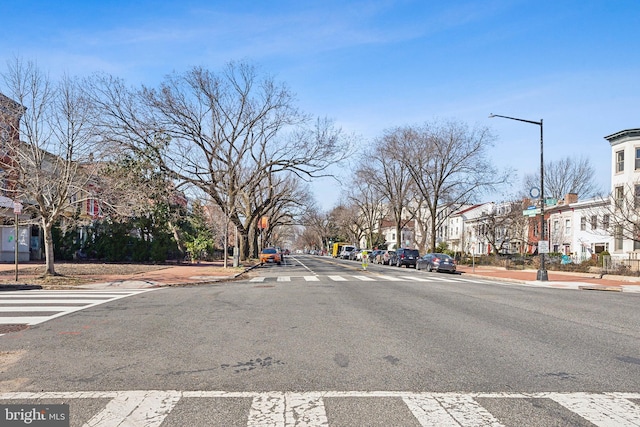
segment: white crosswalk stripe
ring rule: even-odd
[[[89,427],[98,427],[118,425],[131,425],[149,427],[159,427],[183,399],[196,399],[204,406],[215,404],[215,399],[233,398],[235,404],[244,406],[236,413],[243,418],[237,421],[237,425],[243,424],[249,427],[267,426],[280,427],[329,427],[333,424],[325,406],[326,399],[372,398],[384,399],[389,398],[401,399],[409,410],[408,414],[422,426],[503,426],[499,415],[491,413],[478,399],[549,399],[596,426],[640,426],[640,406],[632,400],[640,400],[640,393],[448,393],[372,391],[260,392],[191,391],[165,390],[136,390],[130,391],[26,392],[10,392],[0,393],[0,404],[25,404],[56,399],[105,399],[104,407],[97,406],[83,425]],[[353,425],[357,425],[360,412],[356,405],[353,409]],[[241,401],[251,400],[248,410]],[[525,413],[521,415],[523,421],[531,414]],[[216,420],[207,420],[214,426]]]
[[[75,291],[67,290],[46,290],[6,291],[0,293],[0,325],[14,325],[18,324],[29,325],[35,325],[64,315],[119,299],[153,290],[154,289],[136,289],[134,290],[115,290],[111,291],[97,290],[89,290]],[[15,315],[18,313],[40,313],[40,315]]]
[[[377,279],[367,276],[354,275],[353,277],[361,281],[374,281]]]

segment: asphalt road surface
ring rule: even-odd
[[[640,426],[640,294],[586,291],[530,287],[412,269],[371,265],[365,271],[359,263],[312,256],[289,256],[283,265],[268,265],[254,269],[250,276],[231,282],[137,292],[77,310],[0,337],[0,349],[5,357],[0,374],[0,404],[69,403],[72,425],[103,426],[426,426],[431,425],[490,426]],[[61,305],[49,295],[42,294],[41,304]],[[0,305],[22,306],[1,300]]]

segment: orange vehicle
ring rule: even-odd
[[[277,249],[272,247],[268,247],[263,249],[259,255],[260,263],[261,265],[267,263],[276,263],[280,265],[282,261],[281,256]]]

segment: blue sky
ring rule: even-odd
[[[381,135],[385,129],[440,119],[456,119],[471,125],[490,126],[499,139],[489,152],[496,166],[515,168],[512,188],[519,189],[522,175],[540,170],[539,126],[487,117],[491,113],[537,121],[544,119],[544,160],[586,156],[596,168],[596,182],[609,192],[611,149],[604,137],[621,130],[640,127],[640,4],[637,0],[601,1],[522,1],[514,0],[462,1],[374,0],[370,1],[328,0],[212,1],[196,0],[166,1],[137,0],[95,1],[3,0],[0,4],[0,68],[16,56],[35,61],[54,76],[64,73],[82,76],[100,70],[123,78],[132,84],[156,85],[166,74],[199,65],[217,71],[230,60],[248,60],[289,85],[297,95],[299,107],[313,115],[332,118],[346,132],[361,136],[363,144]],[[339,196],[334,182],[322,179],[312,187],[323,209],[331,208]],[[509,195],[508,191],[492,196],[496,201]]]

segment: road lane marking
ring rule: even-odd
[[[376,279],[366,276],[355,275],[351,277],[353,277],[361,281],[376,281]]]
[[[12,292],[11,294],[0,294],[0,313],[32,312],[54,313],[46,316],[0,316],[0,324],[21,324],[36,325],[72,313],[131,296],[154,290],[154,289],[102,291],[33,290]]]
[[[551,396],[551,399],[594,424],[598,426],[640,426],[640,406],[626,399],[613,396],[594,395],[582,393],[580,394],[559,394]]]
[[[246,425],[252,427],[262,426],[287,427],[329,426],[330,422],[326,412],[324,398],[401,398],[420,425],[457,426],[502,426],[495,417],[475,399],[480,398],[505,399],[551,399],[570,411],[598,426],[640,426],[640,407],[631,401],[640,399],[640,393],[614,393],[548,392],[532,393],[502,392],[437,393],[423,392],[373,391],[249,392],[160,390],[134,390],[130,391],[27,392],[10,392],[0,393],[0,401],[13,401],[59,399],[110,399],[108,403],[86,423],[86,427],[125,426],[159,427],[182,398],[249,398],[253,400],[245,419]]]
[[[327,277],[331,280],[336,281],[347,281],[347,279],[341,276],[338,276],[330,275]]]
[[[284,393],[261,393],[253,398],[248,418],[247,427],[277,427],[285,425],[285,408]]]
[[[129,392],[126,394],[120,394],[109,402],[103,411],[97,414],[88,421],[84,426],[91,427],[134,426],[156,427],[160,426],[165,418],[181,398],[181,393],[176,391],[140,391],[138,392]]]
[[[500,427],[504,426],[485,409],[469,396],[455,395],[457,396],[427,396],[405,397],[402,399],[422,426],[443,426],[447,427],[466,426],[485,426]]]
[[[307,281],[320,281],[319,277],[315,276],[303,276],[306,282]]]
[[[392,281],[406,281],[406,279],[394,276],[392,276],[382,275],[380,274],[376,276],[378,277],[385,280]]]

